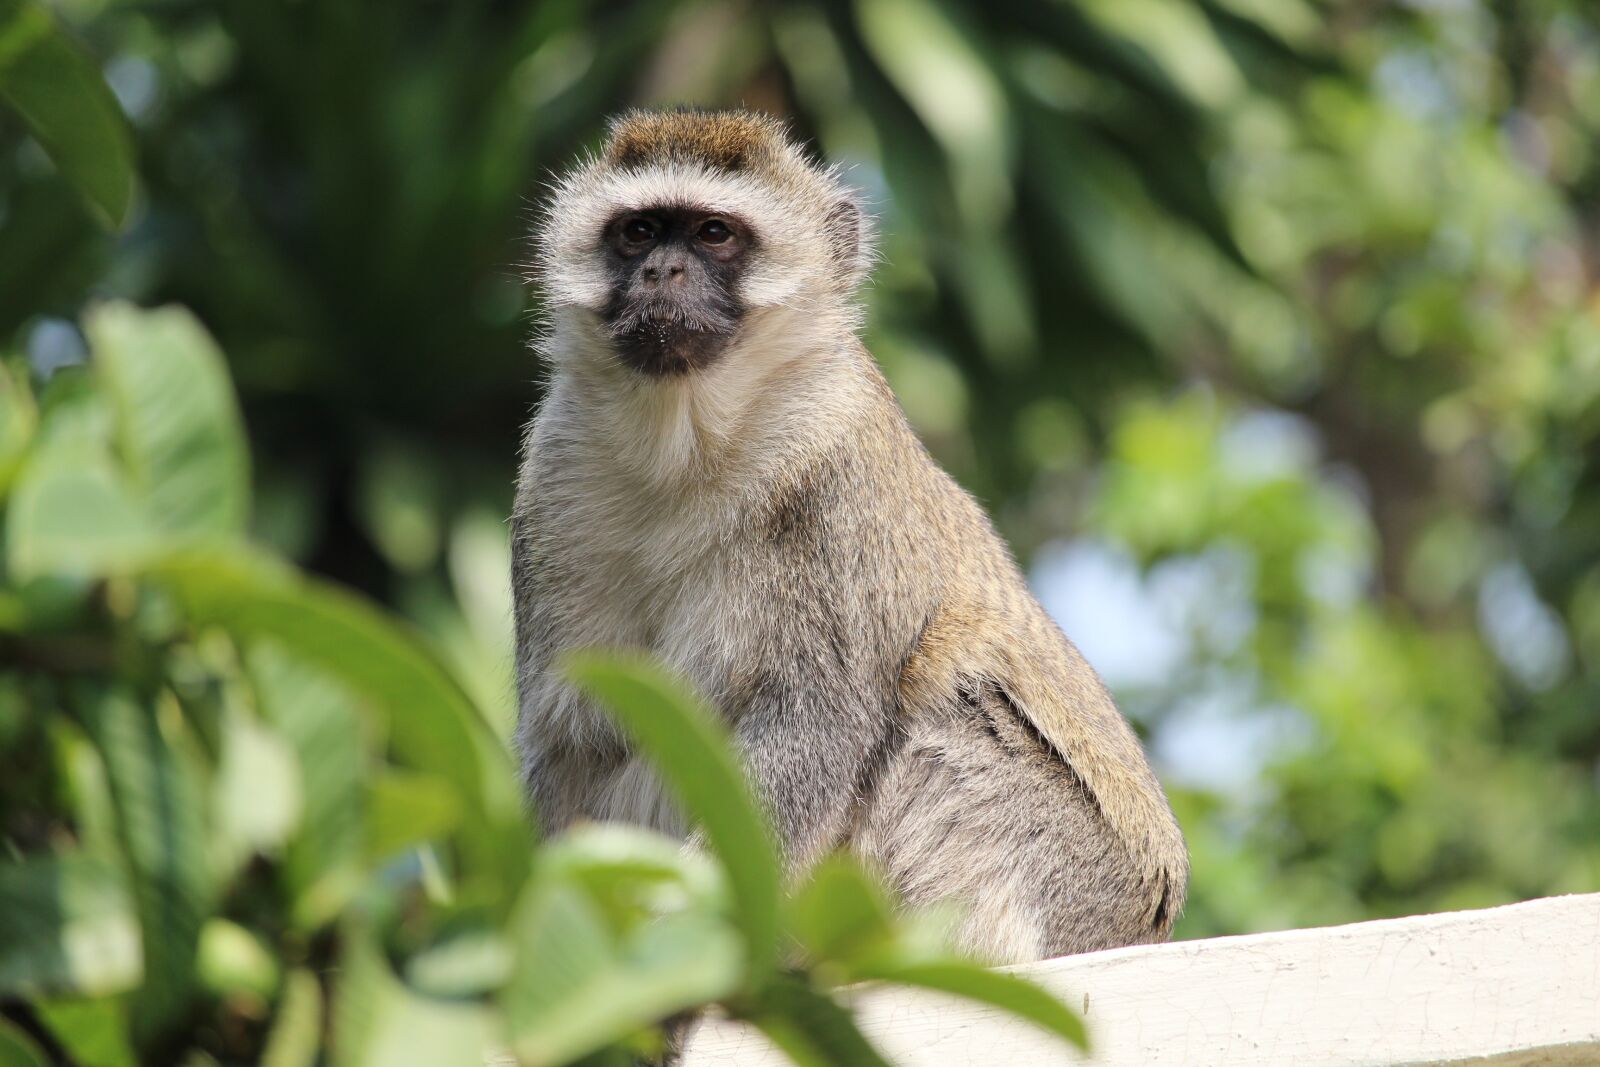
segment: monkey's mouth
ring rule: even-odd
[[[720,356],[737,330],[738,316],[730,311],[714,307],[688,307],[678,302],[655,300],[626,305],[607,318],[607,327],[620,357],[637,371],[658,376],[680,375],[708,366]]]

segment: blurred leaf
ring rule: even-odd
[[[332,1067],[482,1067],[498,1039],[493,1014],[478,1004],[441,1000],[416,994],[395,977],[369,930],[351,925],[343,933],[343,962],[335,1005]]]
[[[327,675],[268,641],[256,641],[250,643],[244,659],[261,715],[277,729],[294,750],[303,793],[303,812],[299,828],[289,843],[283,865],[284,875],[295,894],[294,920],[311,927],[330,919],[354,891],[362,853],[362,785],[367,759],[359,710],[349,692]]]
[[[145,980],[135,998],[130,1018],[140,1043],[157,1034],[187,1010],[193,987],[201,925],[216,898],[207,846],[208,791],[197,756],[181,743],[182,719],[178,713],[167,716],[166,730],[158,721],[158,707],[142,705],[123,688],[86,689],[79,695],[92,737],[106,765],[123,840],[134,876],[134,895],[141,924]]]
[[[374,860],[384,860],[408,848],[442,838],[460,823],[462,815],[459,795],[450,782],[435,776],[396,770],[385,770],[374,775],[369,781],[366,806],[367,822],[364,852]]]
[[[41,857],[0,865],[0,993],[36,997],[56,995],[96,996],[128,990],[139,983],[143,969],[138,927],[124,883],[115,868],[97,860],[75,855],[62,857]]]
[[[370,605],[343,591],[299,576],[286,568],[248,556],[192,555],[173,558],[149,569],[150,576],[174,591],[195,623],[220,625],[242,640],[269,639],[368,698],[401,762],[451,782],[469,807],[460,838],[479,865],[502,873],[496,884],[516,885],[525,866],[527,831],[508,757],[469,699],[424,646]]]
[[[442,541],[442,487],[437,466],[429,461],[429,456],[390,446],[378,446],[366,455],[357,500],[362,521],[377,547],[398,570],[414,572],[432,564],[438,556]]]
[[[429,995],[458,998],[484,995],[502,987],[513,970],[513,950],[506,938],[497,931],[478,929],[460,933],[410,958],[405,971],[406,980],[421,992]]]
[[[125,1001],[117,997],[92,1000],[68,999],[36,1002],[32,1006],[77,1067],[137,1067],[137,1057],[129,1041]]]
[[[64,175],[81,192],[110,226],[121,227],[127,219],[134,192],[134,153],[131,135],[120,107],[92,60],[65,37],[46,8],[33,0],[0,0],[0,98],[18,113]]]
[[[322,994],[316,976],[307,969],[297,968],[288,974],[260,1062],[260,1067],[315,1067],[322,1042]]]
[[[517,968],[502,997],[514,1049],[522,1061],[534,1067],[559,1064],[588,1053],[684,1009],[725,997],[737,990],[743,969],[739,939],[721,922],[693,911],[668,914],[638,927],[619,943],[595,904],[569,882],[547,874],[535,878],[518,907],[512,937],[519,954]]]
[[[716,915],[728,912],[728,888],[721,869],[709,857],[687,849],[681,841],[642,828],[619,824],[597,824],[577,827],[546,843],[541,850],[541,866],[552,874],[581,884],[592,903],[601,908],[610,929],[623,932],[663,911],[677,910],[689,905]]]
[[[33,397],[25,386],[5,363],[0,362],[0,500],[5,497],[35,431],[38,417]]]
[[[894,963],[891,959],[882,959],[851,968],[855,979],[878,980],[948,993],[991,1005],[1007,1013],[1034,1023],[1084,1050],[1088,1049],[1087,1035],[1081,1019],[1047,991],[1017,975],[988,969],[976,963],[957,960]]]
[[[0,1018],[0,1067],[48,1067],[49,1061],[43,1052],[26,1033],[8,1019]]]
[[[800,1067],[891,1067],[861,1033],[850,1014],[828,996],[811,988],[798,978],[785,977],[771,983],[763,992],[757,1009],[749,1017],[775,1045]]]
[[[854,4],[863,41],[948,155],[963,223],[972,235],[981,235],[1010,209],[1008,122],[1010,110],[994,70],[975,46],[974,36],[955,23],[938,4],[925,0],[859,0]]]
[[[243,531],[248,509],[249,469],[242,424],[224,360],[215,343],[189,312],[173,306],[147,311],[115,301],[91,310],[84,323],[96,369],[114,409],[120,453],[134,484],[147,499],[150,518],[167,533],[196,538],[235,536]]]
[[[6,543],[8,570],[17,580],[59,573],[74,575],[100,575],[122,568],[150,555],[157,545],[153,529],[117,473],[106,461],[90,457],[69,458],[46,456],[23,467],[7,512]]]
[[[200,980],[207,990],[220,996],[248,994],[268,1002],[276,993],[281,979],[281,967],[274,953],[255,933],[227,919],[212,917],[203,926],[198,947],[197,970]]]
[[[215,783],[217,847],[229,872],[255,852],[276,851],[286,842],[302,816],[301,779],[295,753],[281,737],[240,712],[232,711],[223,715],[222,756]]]
[[[726,731],[680,683],[652,664],[636,656],[585,654],[570,656],[564,669],[578,685],[606,704],[667,783],[687,813],[702,827],[711,846],[726,868],[740,928],[745,937],[750,979],[758,982],[771,967],[777,950],[779,879],[775,847],[750,791],[743,772],[735,761]]]
[[[789,925],[796,938],[813,957],[820,960],[848,960],[879,947],[895,930],[889,905],[880,888],[861,869],[857,862],[845,856],[831,856],[816,867],[805,884],[794,895],[789,904]]]

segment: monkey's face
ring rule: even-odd
[[[600,315],[622,359],[640,372],[660,376],[682,374],[711,365],[723,352],[738,329],[745,310],[739,294],[739,280],[756,242],[750,227],[734,215],[691,206],[622,211],[607,223],[603,240],[611,282],[610,297]]]

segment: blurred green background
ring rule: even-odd
[[[1588,0],[1068,0],[595,3],[390,0],[59,0],[51,9],[98,61],[132,126],[140,189],[125,229],[110,234],[12,114],[0,109],[0,348],[23,354],[40,380],[86,358],[82,312],[107,297],[188,306],[227,353],[254,449],[255,535],[312,570],[388,602],[432,634],[480,704],[511,715],[506,526],[519,431],[540,391],[528,339],[539,303],[519,278],[539,184],[599,138],[606,116],[630,104],[746,105],[783,115],[870,196],[884,233],[866,337],[934,454],[991,509],[1055,616],[1102,670],[1149,743],[1194,850],[1194,884],[1179,936],[1193,937],[1479,905],[1600,886],[1600,16]]]

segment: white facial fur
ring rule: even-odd
[[[831,211],[855,200],[832,171],[812,171],[800,159],[793,159],[791,179],[780,184],[753,172],[729,173],[694,163],[675,162],[629,169],[613,169],[591,161],[557,184],[539,228],[540,262],[538,277],[552,306],[573,305],[598,311],[607,302],[611,280],[605,266],[602,238],[607,223],[623,212],[675,207],[696,207],[733,216],[752,228],[758,246],[740,282],[740,297],[748,309],[790,304],[808,288],[818,287],[840,296],[852,290],[864,274],[872,255],[864,224],[857,227],[855,252],[840,254],[837,238],[826,231]]]

